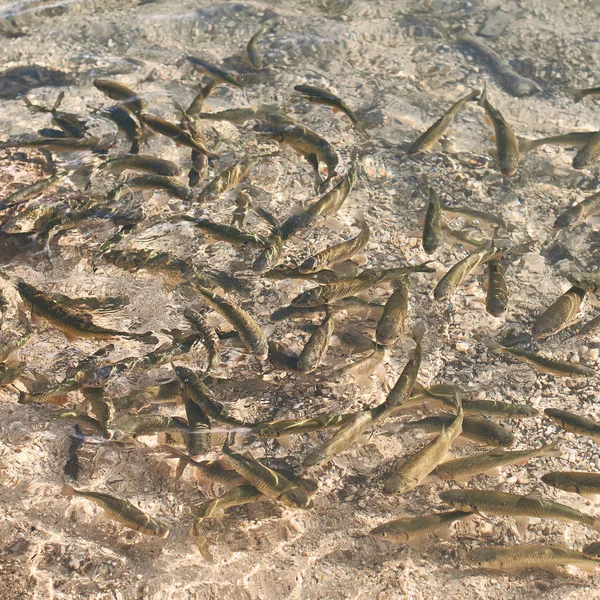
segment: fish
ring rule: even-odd
[[[252,199],[247,193],[242,191],[237,195],[235,200],[236,206],[234,210],[230,224],[232,226],[236,226],[240,228],[244,228],[247,220],[249,207]]]
[[[89,405],[93,414],[105,431],[109,427],[113,420],[116,412],[115,407],[111,400],[106,396],[104,387],[84,387],[81,388],[82,394]]]
[[[561,546],[552,546],[533,544],[512,546],[489,546],[479,547],[467,554],[466,559],[468,564],[484,569],[504,570],[509,571],[531,568],[553,569],[557,566],[574,565],[592,574],[600,564],[598,560],[581,552]]]
[[[383,403],[377,407],[355,413],[353,417],[343,424],[328,441],[316,448],[307,455],[302,462],[303,469],[309,468],[317,465],[330,459],[334,456],[343,452],[350,448],[368,428],[372,427],[377,422],[385,415],[387,407]]]
[[[385,346],[377,344],[372,344],[373,350],[369,355],[360,358],[335,370],[318,380],[334,384],[347,384],[354,383],[358,385],[363,385],[382,363],[386,356],[387,351]]]
[[[582,553],[588,556],[595,558],[600,558],[600,542],[595,542],[585,546],[582,550]]]
[[[274,269],[270,269],[279,261],[283,251],[283,239],[280,227],[276,227],[271,230],[270,236],[266,240],[266,246],[252,264],[252,270],[263,273],[268,270],[271,274]]]
[[[337,310],[344,310],[351,314],[367,312],[370,319],[373,316],[369,313],[374,313],[374,318],[380,318],[383,311],[384,306],[378,303],[365,301],[359,297],[353,297],[352,296],[340,300],[334,303],[307,307],[297,307],[289,305],[275,310],[270,317],[271,322],[277,322],[288,319],[294,320],[317,314],[321,312],[325,312],[327,305]]]
[[[197,461],[193,459],[186,453],[171,446],[161,446],[161,449],[167,453],[169,458],[177,458],[180,462],[180,467],[179,471],[182,475],[187,466],[191,466],[195,469],[197,478],[208,481],[212,481],[227,486],[238,486],[247,483],[245,478],[232,469],[228,469],[221,460],[207,460]]]
[[[485,86],[483,92],[479,101],[479,105],[485,110],[494,128],[496,141],[497,156],[500,172],[506,176],[511,176],[515,174],[517,170],[520,156],[519,151],[519,143],[511,127],[506,121],[501,113],[488,102]]]
[[[117,201],[136,190],[161,190],[167,193],[171,196],[186,200],[191,200],[193,196],[192,190],[187,186],[183,185],[175,178],[151,174],[134,177],[116,186],[108,193],[108,201]]]
[[[500,317],[505,313],[508,307],[509,295],[508,288],[506,282],[504,267],[499,259],[493,259],[487,262],[488,272],[488,286],[486,300],[486,311],[493,316]]]
[[[184,146],[213,158],[216,156],[211,153],[209,153],[205,147],[195,139],[192,136],[189,132],[182,129],[178,126],[170,122],[155,115],[147,113],[141,113],[139,117],[141,123],[156,133],[172,139],[178,146]]]
[[[208,304],[228,320],[239,335],[246,347],[251,352],[261,361],[266,359],[268,354],[268,346],[266,338],[260,326],[256,322],[245,310],[209,289],[199,284],[195,283],[194,288]]]
[[[80,138],[84,137],[89,129],[84,121],[81,120],[78,115],[58,110],[66,93],[62,90],[58,95],[56,100],[52,108],[45,107],[31,103],[27,97],[24,97],[24,101],[30,110],[35,113],[42,112],[52,114],[52,123],[56,126],[60,128],[66,137]]]
[[[415,342],[415,348],[411,357],[406,363],[400,376],[393,387],[388,394],[384,403],[388,411],[392,413],[397,409],[403,406],[404,402],[410,397],[416,381],[422,360],[422,342],[425,332],[425,326],[421,321],[413,330],[412,335]]]
[[[490,340],[484,340],[490,352],[494,354],[508,354],[520,361],[528,363],[534,366],[538,372],[552,375],[558,377],[568,377],[573,378],[592,377],[596,375],[596,371],[588,367],[573,362],[546,358],[536,353],[516,348],[508,348]]]
[[[461,434],[464,415],[460,394],[456,398],[457,415],[447,428],[443,427],[436,439],[430,442],[402,462],[397,461],[392,467],[391,471],[384,483],[383,493],[387,495],[403,494],[408,492],[422,484],[426,478],[444,458],[454,441]]]
[[[203,343],[208,353],[207,364],[203,374],[207,374],[216,369],[220,362],[220,353],[219,349],[220,341],[214,328],[208,322],[206,318],[197,311],[189,308],[184,309],[184,318],[191,324],[193,328],[201,334]]]
[[[176,177],[180,175],[182,170],[178,165],[171,161],[150,155],[140,154],[127,154],[108,159],[101,164],[97,169],[98,172],[104,171],[119,174],[127,170],[131,170],[167,177]]]
[[[424,251],[429,255],[433,253],[442,243],[442,217],[440,197],[433,187],[428,186],[429,196],[429,203],[426,212],[423,231],[422,244]]]
[[[319,366],[326,355],[335,326],[334,312],[331,310],[326,311],[326,315],[322,323],[314,330],[299,356],[297,366],[297,370],[302,373],[307,374],[312,372]]]
[[[93,323],[92,317],[87,313],[66,308],[41,291],[23,281],[17,282],[17,288],[23,299],[31,305],[32,313],[45,319],[53,326],[61,331],[70,339],[81,337],[90,337],[98,339],[108,339],[114,337],[123,337],[151,344],[157,341],[153,334],[149,332],[141,334],[122,331],[103,327]]]
[[[234,418],[224,414],[222,405],[216,401],[214,395],[198,375],[192,370],[186,367],[180,366],[175,366],[174,370],[181,384],[182,392],[182,396],[187,398],[197,404],[205,415],[209,418],[231,426],[248,429],[248,425]]]
[[[584,132],[574,132],[552,136],[531,140],[518,137],[519,149],[520,154],[523,155],[532,150],[544,145],[556,145],[560,146],[573,147],[581,150],[598,132],[592,131],[586,131]]]
[[[292,216],[285,220],[281,226],[281,232],[284,240],[288,239],[302,229],[311,226],[316,222],[318,218],[326,218],[334,215],[341,209],[354,186],[357,180],[358,176],[355,165],[351,165],[345,176],[340,180],[338,184],[320,198],[306,210],[298,214]]]
[[[328,90],[323,88],[306,84],[303,84],[294,86],[294,90],[298,92],[303,99],[312,103],[324,105],[332,108],[334,113],[339,111],[343,113],[348,117],[352,124],[361,134],[366,135],[366,133],[355,114],[343,100]]]
[[[419,265],[398,267],[389,269],[364,269],[358,277],[344,279],[340,281],[322,285],[316,288],[312,288],[296,296],[290,303],[294,306],[314,306],[322,304],[330,304],[344,298],[355,295],[381,283],[397,279],[412,272],[420,272],[429,273],[435,270],[431,267],[427,266],[428,262]]]
[[[265,28],[260,28],[257,32],[253,34],[246,46],[246,57],[249,63],[253,68],[258,70],[263,68],[264,62],[263,57],[258,48],[258,39],[262,34]]]
[[[569,208],[558,216],[554,224],[555,229],[580,225],[588,219],[599,214],[600,214],[600,192],[587,198],[581,202]]]
[[[453,489],[439,493],[441,500],[454,506],[459,510],[484,513],[505,516],[545,518],[560,521],[577,522],[592,527],[595,531],[600,531],[600,518],[585,514],[570,507],[544,498],[537,491],[526,496],[490,490],[472,489]]]
[[[63,468],[63,473],[74,480],[78,479],[82,469],[79,460],[78,450],[85,443],[85,437],[76,423],[73,433],[69,437],[69,445],[67,453],[68,458]]]
[[[133,272],[144,270],[154,274],[163,274],[173,283],[181,283],[194,276],[195,272],[192,266],[185,261],[174,256],[166,252],[147,249],[130,249],[124,250],[116,249],[112,249],[103,253],[103,258],[118,267]]]
[[[463,399],[463,408],[465,415],[483,415],[501,418],[526,418],[536,416],[539,411],[533,407],[523,404],[516,404],[490,400],[472,399]],[[422,394],[425,400],[433,399],[442,406],[454,407],[455,386],[451,384],[439,384],[431,386],[429,389],[415,389],[413,395],[418,397]],[[464,396],[465,392],[461,388],[461,392]]]
[[[196,115],[198,119],[213,120],[224,120],[239,125],[243,125],[249,121],[254,120],[261,120],[270,115],[279,113],[280,109],[276,104],[269,105],[261,105],[253,107],[229,109],[212,113],[206,112],[200,112]]]
[[[71,152],[96,151],[102,141],[99,137],[89,136],[84,138],[47,138],[47,137],[28,139],[14,139],[0,143],[0,148],[44,148],[56,153]]]
[[[567,278],[571,283],[571,284],[588,292],[594,294],[600,294],[600,271],[597,272],[574,272],[567,274]]]
[[[597,334],[600,330],[600,315],[597,316],[584,324],[578,332],[577,335],[581,337],[588,335],[593,335]]]
[[[69,485],[64,485],[62,489],[62,495],[69,497],[75,496],[83,498],[92,502],[104,509],[106,517],[118,522],[131,529],[138,531],[143,534],[161,538],[166,538],[169,532],[168,528],[153,517],[143,512],[128,501],[107,494],[89,491],[77,490]]]
[[[135,439],[140,436],[147,436],[154,435],[161,432],[176,432],[183,434],[189,432],[189,425],[185,420],[179,417],[164,416],[157,414],[146,414],[136,415],[122,414],[115,417],[107,429],[113,440],[124,441],[130,439]]]
[[[236,88],[244,90],[245,86],[235,77],[214,64],[199,58],[187,55],[185,58],[193,65],[195,69],[205,74],[217,82],[226,84]]]
[[[196,228],[217,241],[224,241],[234,246],[244,246],[257,248],[261,249],[268,245],[267,239],[250,231],[231,226],[217,223],[209,219],[193,217],[185,214],[180,214],[175,218],[193,223]]]
[[[482,91],[474,90],[467,95],[456,102],[449,108],[447,112],[434,123],[424,132],[415,139],[409,146],[406,151],[409,156],[412,156],[422,152],[429,151],[447,131],[456,115],[467,102],[477,100]]]
[[[513,434],[498,424],[488,419],[478,416],[463,417],[462,429],[461,436],[474,442],[491,446],[507,447],[514,444],[515,438]],[[402,431],[407,432],[414,430],[420,430],[430,433],[439,432],[443,429],[447,429],[455,418],[447,414],[442,416],[436,416],[426,417],[420,420],[408,422],[404,424]]]
[[[597,132],[576,154],[573,158],[572,165],[574,169],[580,170],[590,166],[597,162],[600,157],[600,132]]]
[[[286,435],[307,433],[340,426],[345,424],[354,419],[356,413],[346,413],[348,414],[334,415],[325,414],[303,419],[285,419],[254,424],[251,431],[260,437],[277,438]]]
[[[111,80],[101,79],[95,79],[92,84],[100,91],[113,100],[119,101],[123,107],[139,116],[145,108],[145,103],[141,97],[135,92],[122,84]]]
[[[535,339],[545,338],[555,334],[572,325],[575,321],[587,292],[580,288],[573,286],[545,310],[538,315],[535,320],[532,329],[532,334]]]
[[[434,290],[434,298],[439,301],[450,299],[467,276],[478,266],[501,256],[503,251],[492,243],[478,247],[464,258],[453,265],[439,281]]]
[[[394,345],[400,338],[403,334],[409,306],[409,279],[406,275],[392,282],[394,290],[386,302],[382,315],[377,324],[376,331],[376,342],[381,345],[388,346]]]
[[[225,169],[210,182],[207,185],[203,190],[200,196],[199,201],[211,200],[232,189],[240,183],[250,172],[252,168],[257,162],[258,158],[252,159],[247,156],[235,163],[235,164]]]
[[[508,62],[479,38],[468,33],[463,33],[458,37],[457,41],[461,44],[467,45],[478,53],[494,70],[502,86],[511,94],[518,97],[529,96],[540,92],[542,90],[537,83],[530,79],[520,75],[512,68]]]
[[[573,89],[569,91],[572,96],[575,103],[579,103],[583,99],[587,97],[595,97],[600,96],[600,87],[592,87],[594,88],[578,89]]]
[[[600,474],[591,472],[570,472],[560,471],[558,472],[550,472],[543,475],[540,479],[546,484],[566,492],[576,493],[582,496],[595,499],[600,493]]]
[[[200,406],[190,398],[190,394],[182,390],[181,397],[184,407],[188,424],[188,430],[184,433],[184,438],[189,456],[195,459],[211,451],[211,422],[208,416]]]
[[[548,408],[544,410],[544,415],[565,430],[573,434],[585,436],[600,444],[600,424],[588,418],[564,410],[552,408]]]
[[[106,426],[97,419],[91,416],[86,413],[74,411],[68,411],[57,414],[56,418],[63,419],[74,419],[77,423],[76,428],[82,425],[86,428],[91,430],[96,433],[100,434],[105,439],[111,439],[111,434],[106,427]],[[77,467],[77,460],[74,459],[74,467]],[[76,480],[76,477],[72,478]]]
[[[338,156],[330,143],[316,133],[301,125],[284,120],[284,122],[275,124],[265,123],[255,126],[254,131],[259,135],[273,139],[281,144],[287,144],[304,157],[314,169],[317,177],[317,188],[321,191],[325,190],[329,182],[335,175],[339,160]],[[326,164],[327,170],[327,176],[324,182],[320,180],[318,170],[320,161]]]
[[[269,498],[280,502],[289,508],[300,509],[307,509],[312,507],[312,502],[305,491],[280,473],[269,468],[253,458],[248,452],[244,455],[233,452],[226,441],[223,447],[224,454],[230,461],[234,470],[241,475],[258,490]]]
[[[494,229],[499,228],[506,229],[510,229],[509,224],[501,217],[492,213],[478,210],[463,206],[451,206],[441,201],[440,201],[442,212],[452,215],[458,215],[465,218],[468,223],[479,226],[483,224],[491,225]],[[482,243],[476,243],[475,246],[480,246]]]
[[[48,177],[29,185],[20,188],[5,198],[4,200],[0,201],[0,210],[4,210],[6,209],[22,203],[34,196],[49,189],[69,175],[68,170]]]
[[[216,86],[217,81],[209,77],[208,83],[202,86],[197,94],[192,101],[185,113],[191,118],[201,118],[202,110],[204,101],[210,96]]]
[[[129,298],[124,296],[120,296],[78,297],[74,298],[58,293],[54,293],[50,295],[58,302],[69,308],[78,308],[85,309],[96,312],[110,312],[129,304]]]
[[[140,153],[140,147],[143,137],[143,132],[142,128],[137,121],[133,118],[128,110],[121,106],[114,106],[104,110],[103,114],[114,123],[117,127],[126,137],[131,144],[129,154],[134,155]]]
[[[319,283],[329,283],[339,281],[346,277],[333,270],[325,269],[312,273],[300,273],[298,266],[279,265],[262,273],[262,276],[267,279],[273,280],[298,279],[312,281]]]
[[[303,274],[317,272],[332,264],[350,259],[357,253],[361,251],[367,244],[370,238],[370,229],[361,214],[356,218],[361,229],[360,233],[355,237],[329,247],[308,258],[298,267],[298,271]]]
[[[437,466],[430,474],[430,478],[435,481],[450,480],[465,481],[481,473],[488,473],[504,466],[518,464],[525,464],[529,459],[540,457],[559,457],[563,454],[556,441],[537,448],[513,451],[505,451],[497,448],[490,451],[447,461]]]
[[[378,526],[368,533],[373,537],[397,543],[405,543],[411,540],[420,538],[443,529],[449,530],[452,524],[457,521],[469,518],[471,516],[469,513],[460,511],[450,511],[441,513],[421,515],[414,517],[406,517],[391,521]]]

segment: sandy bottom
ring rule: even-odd
[[[420,383],[456,382],[490,399],[571,410],[600,420],[597,378],[570,380],[537,374],[531,367],[488,353],[481,339],[530,330],[535,315],[569,287],[565,273],[598,265],[600,240],[597,221],[559,232],[552,228],[557,214],[598,188],[597,170],[573,171],[570,149],[547,147],[524,156],[517,175],[506,181],[495,168],[482,110],[470,105],[457,118],[444,149],[410,160],[402,149],[463,94],[487,81],[489,96],[521,137],[531,137],[598,128],[595,100],[574,104],[565,89],[596,84],[600,46],[582,33],[596,17],[592,2],[409,2],[336,0],[238,3],[151,1],[135,4],[106,0],[98,2],[31,2],[0,9],[3,37],[0,50],[2,68],[31,64],[60,69],[73,78],[60,109],[88,116],[91,134],[115,133],[98,111],[111,103],[90,84],[95,77],[111,77],[142,92],[152,113],[178,120],[171,98],[187,106],[200,79],[181,56],[199,55],[242,75],[251,105],[275,102],[330,141],[340,155],[340,173],[348,166],[352,150],[359,144],[360,179],[340,214],[286,242],[284,260],[297,260],[354,234],[353,215],[360,208],[373,232],[365,254],[368,266],[389,267],[428,260],[420,245],[419,219],[427,202],[419,183],[425,173],[446,202],[501,214],[511,226],[500,234],[519,244],[534,239],[532,251],[506,262],[511,307],[502,319],[485,313],[485,274],[476,271],[448,304],[433,301],[434,281],[467,252],[449,241],[431,257],[438,274],[413,277],[407,331],[422,320],[427,326]],[[518,539],[513,518],[475,518],[457,525],[450,540],[430,538],[419,549],[372,540],[368,530],[395,517],[448,509],[437,495],[453,483],[423,486],[401,497],[384,497],[381,485],[393,460],[421,448],[424,437],[380,427],[350,451],[309,472],[320,484],[311,511],[292,511],[270,501],[235,508],[203,525],[215,561],[202,558],[188,533],[199,504],[223,492],[221,487],[196,481],[192,468],[175,478],[177,463],[158,448],[165,438],[150,435],[125,445],[89,435],[78,452],[82,472],[73,485],[126,498],[170,527],[166,540],[144,537],[106,519],[92,503],[60,495],[73,423],[56,417],[64,409],[56,405],[20,404],[14,387],[0,389],[0,597],[4,599],[359,599],[559,599],[600,597],[600,579],[573,567],[508,575],[474,570],[463,559],[468,551],[483,544],[541,543],[581,548],[599,535],[584,525],[532,520],[525,539]],[[156,332],[162,344],[170,339],[162,329],[186,329],[183,308],[199,308],[222,330],[230,327],[187,288],[143,271],[132,275],[102,261],[97,247],[117,230],[108,220],[88,220],[51,243],[49,255],[15,237],[1,234],[0,262],[9,278],[20,277],[45,290],[74,296],[127,295],[129,304],[95,320],[122,329]],[[240,419],[287,418],[360,409],[378,404],[398,376],[414,345],[408,336],[389,351],[382,368],[365,382],[332,385],[326,373],[351,359],[348,348],[336,344],[318,373],[303,377],[255,360],[232,342],[224,341],[217,376],[232,382],[214,390],[229,412]],[[269,314],[311,283],[267,281],[249,269],[256,253],[208,242],[188,224],[169,223],[136,230],[121,247],[161,248],[200,266],[223,269],[245,283],[246,296],[233,295],[264,327],[269,337],[298,352],[308,335],[305,321],[269,323]],[[467,485],[520,493],[540,490],[544,496],[600,517],[597,503],[544,486],[539,477],[549,470],[599,470],[600,460],[595,442],[563,432],[541,416],[501,422],[516,435],[515,450],[559,439],[565,454],[503,469],[500,477],[478,476]],[[281,219],[314,199],[310,167],[289,149],[254,168],[250,181],[261,190],[257,200]],[[35,376],[61,382],[67,368],[107,343],[90,340],[69,341],[44,321],[34,324],[31,340],[16,356],[28,364],[17,388],[32,387]],[[454,41],[461,30],[485,34],[485,42],[543,89],[535,97],[515,98],[506,92],[494,72]],[[278,145],[256,137],[251,123],[239,128],[224,121],[202,124],[209,145],[223,156],[217,171],[243,156],[276,151]],[[274,465],[296,468],[315,445],[330,433],[273,441],[239,436],[237,444]],[[234,207],[232,193],[200,206],[144,191],[134,197],[157,222],[183,209],[228,224]],[[372,137],[365,142],[341,114],[293,98],[293,85],[306,82],[329,87],[356,109]],[[44,176],[37,150],[5,150],[0,153],[2,197]],[[598,368],[599,338],[579,339],[569,330],[533,346],[544,354]],[[50,126],[49,114],[31,114],[20,99],[0,99],[0,129],[4,138]],[[112,383],[108,391],[116,398],[173,373],[169,365]],[[240,61],[245,42],[262,26],[265,69],[253,72]],[[242,92],[221,85],[205,104],[208,111],[247,106]],[[189,152],[155,136],[144,150],[190,167]],[[149,352],[151,347],[119,338],[101,364]],[[9,303],[1,331],[17,328],[17,293],[5,280],[0,281]],[[338,328],[373,333],[374,320],[341,314]],[[46,202],[72,197],[81,184],[68,180],[40,198]],[[59,88],[39,87],[28,94],[33,102],[52,106]],[[117,183],[113,176],[96,177],[90,194],[104,195]],[[167,415],[185,414],[178,403],[145,408],[140,402],[135,408]],[[195,346],[186,364],[202,368],[206,352]],[[599,303],[590,296],[583,305],[582,319],[592,319]],[[484,449],[468,443],[452,449],[456,456]],[[64,407],[74,407],[84,399],[75,391],[64,400]],[[264,234],[265,224],[252,215],[248,227]],[[369,298],[383,302],[390,290],[375,288]],[[466,225],[457,217],[449,223],[457,229]],[[88,155],[62,155],[65,162]],[[217,444],[208,458],[221,455]],[[128,146],[120,136],[118,152]]]

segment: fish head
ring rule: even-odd
[[[312,501],[310,501],[305,491],[297,487],[287,491],[278,498],[282,503],[290,508],[305,509],[310,508]]]
[[[389,540],[390,536],[389,524],[385,523],[373,529],[369,533],[369,535],[378,539]],[[394,531],[394,539],[397,540],[399,539],[399,535],[398,531]],[[402,540],[403,541],[408,541],[408,535],[404,534]]]
[[[317,257],[310,257],[304,261],[298,268],[299,272],[303,274],[307,274],[319,269],[319,265],[317,263]]]
[[[600,542],[595,542],[586,546],[582,550],[583,554],[590,557],[600,559]]]
[[[494,548],[490,547],[479,547],[467,554],[466,558],[466,562],[472,566],[492,568],[501,568],[502,564]]]
[[[148,524],[140,529],[141,532],[151,536],[161,538],[163,539],[167,537],[169,533],[169,529],[164,525],[153,519],[151,519]]]
[[[317,287],[308,290],[300,294],[293,299],[291,303],[294,306],[304,307],[308,307],[323,303],[320,297],[320,293],[321,288]]]
[[[440,494],[440,499],[454,506],[455,509],[464,512],[476,512],[476,506],[469,502],[464,495],[463,490],[457,489],[455,490],[449,490]]]

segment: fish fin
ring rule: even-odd
[[[583,570],[589,574],[595,574],[598,565],[594,564],[581,564],[576,566]]]
[[[520,538],[525,539],[527,534],[527,531],[529,523],[529,517],[521,516],[515,518],[516,529]]]
[[[579,493],[580,496],[590,500],[593,501],[597,501],[600,499],[600,495],[599,494],[585,493]]]
[[[79,339],[79,337],[78,335],[68,331],[63,330],[62,332],[70,343],[72,343]]]
[[[324,222],[325,227],[334,232],[340,234],[344,228],[344,224],[338,219],[334,217],[327,217]]]
[[[538,502],[542,502],[543,498],[542,494],[538,490],[534,490],[525,496],[528,500],[536,501]]]
[[[452,524],[448,524],[443,526],[443,527],[436,531],[436,536],[443,540],[447,541],[451,539],[452,535]]]
[[[365,253],[361,252],[356,254],[350,259],[354,263],[359,266],[363,266],[365,265],[367,261],[367,257]]]
[[[491,477],[499,477],[501,474],[501,472],[499,468],[498,467],[494,467],[490,469],[486,471],[485,470],[485,474]]]
[[[584,90],[581,90],[570,88],[565,91],[573,98],[574,103],[579,103],[585,96]]]
[[[68,484],[64,484],[61,490],[61,494],[64,496],[68,497],[75,496],[77,493],[75,489],[70,485]]]
[[[559,442],[560,441],[556,440],[548,445],[544,445],[540,450],[540,455],[543,456],[554,457],[558,457],[562,456],[563,452],[559,446]]]
[[[418,537],[407,540],[406,545],[417,552],[422,553],[425,548],[426,544],[425,540],[421,537]]]
[[[423,321],[421,321],[412,329],[412,336],[416,344],[420,345],[424,336],[426,332],[426,327]]]
[[[535,146],[535,140],[531,140],[520,137],[517,136],[517,140],[519,148],[519,153],[524,154],[532,150]]]
[[[470,440],[462,435],[462,433],[461,433],[458,438],[457,438],[453,441],[453,445],[457,447],[462,447],[471,443],[471,440]]]
[[[494,354],[498,354],[503,352],[503,347],[489,338],[485,338],[483,341],[484,343],[487,347],[490,352]]]

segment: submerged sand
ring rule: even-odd
[[[65,88],[39,87],[28,94],[34,102],[52,105],[60,88],[67,93],[61,109],[87,116],[94,135],[115,131],[96,111],[110,104],[90,83],[96,77],[111,77],[142,92],[154,113],[175,121],[178,117],[170,98],[188,104],[200,79],[181,58],[191,53],[242,73],[250,103],[277,103],[332,143],[341,156],[339,172],[346,170],[353,148],[360,144],[360,180],[339,216],[302,233],[285,245],[285,259],[299,259],[354,234],[353,215],[360,208],[373,229],[365,254],[368,266],[388,267],[429,258],[420,247],[419,218],[426,204],[419,177],[425,173],[446,201],[500,214],[514,227],[504,235],[519,243],[535,239],[534,251],[512,258],[506,272],[512,298],[507,316],[497,319],[485,312],[484,274],[472,275],[449,304],[433,302],[434,276],[418,274],[412,282],[410,324],[427,323],[421,384],[448,381],[481,391],[481,397],[544,407],[560,407],[598,419],[598,378],[567,380],[536,374],[531,367],[488,353],[482,338],[501,339],[510,328],[529,332],[535,315],[569,287],[565,273],[598,265],[600,243],[597,222],[558,232],[552,228],[557,213],[598,188],[597,170],[573,171],[571,149],[546,148],[525,156],[515,178],[503,179],[489,154],[491,130],[479,109],[470,105],[458,116],[444,151],[409,160],[401,149],[457,99],[487,79],[489,96],[521,137],[530,137],[597,128],[597,104],[591,99],[575,105],[565,90],[596,84],[600,45],[583,31],[599,16],[593,2],[356,2],[351,0],[270,2],[106,2],[26,2],[0,6],[4,35],[0,49],[2,69],[33,64],[65,71],[75,82]],[[372,527],[397,517],[446,509],[437,496],[451,484],[420,487],[401,498],[382,495],[382,481],[393,460],[422,446],[420,434],[389,434],[383,426],[349,452],[310,472],[321,486],[310,511],[293,511],[269,502],[231,509],[224,518],[204,522],[214,562],[201,557],[188,533],[196,507],[222,489],[196,482],[191,468],[176,480],[175,463],[158,450],[156,435],[125,446],[90,436],[79,452],[83,472],[73,485],[126,498],[170,526],[167,540],[144,537],[109,521],[90,502],[60,496],[72,422],[56,419],[60,407],[19,403],[14,388],[0,390],[0,596],[4,599],[256,599],[539,599],[598,598],[600,578],[572,568],[511,574],[478,572],[464,563],[465,552],[483,544],[543,543],[581,548],[599,535],[583,525],[533,520],[525,540],[518,540],[513,519],[478,517],[459,524],[450,540],[431,539],[420,549],[374,541],[366,535]],[[69,231],[53,245],[51,257],[21,248],[3,236],[0,261],[9,278],[20,277],[40,288],[73,296],[126,294],[131,302],[122,309],[97,319],[104,324],[137,331],[160,331],[185,327],[183,308],[204,309],[201,301],[185,288],[167,286],[159,276],[122,271],[98,259],[97,248],[115,229],[99,220]],[[230,412],[241,419],[286,418],[359,409],[379,403],[396,379],[414,346],[407,336],[390,351],[382,368],[367,383],[333,386],[313,376],[300,377],[256,360],[231,343],[225,343],[217,376],[238,381],[260,379],[252,393],[241,384],[216,394]],[[273,338],[298,351],[307,336],[299,322],[269,323],[269,314],[310,284],[265,281],[249,269],[254,253],[206,243],[190,226],[167,224],[136,232],[124,246],[165,249],[184,259],[237,273],[251,291],[239,299]],[[559,439],[565,455],[503,469],[500,477],[477,476],[469,485],[522,493],[540,490],[544,496],[600,517],[597,503],[543,486],[539,476],[550,470],[599,470],[600,460],[595,442],[560,431],[547,419],[503,420],[516,437],[515,449]],[[252,182],[264,190],[259,201],[282,219],[313,198],[311,170],[301,158],[288,150],[253,171]],[[72,343],[42,320],[18,357],[27,362],[27,382],[37,373],[59,382],[68,366],[105,344],[83,340]],[[538,95],[518,99],[506,93],[492,73],[454,40],[460,31],[484,34],[483,40],[543,89]],[[221,139],[222,167],[244,155],[277,150],[277,145],[257,139],[251,128],[216,122],[203,126],[210,145]],[[373,138],[365,143],[342,115],[291,98],[292,86],[306,81],[331,88],[357,110]],[[294,468],[326,433],[278,442],[239,438],[255,456]],[[544,354],[598,368],[598,338],[579,339],[569,330],[533,346]],[[35,151],[1,153],[3,196],[44,176]],[[4,138],[49,126],[49,115],[29,113],[21,99],[0,99],[0,129]],[[254,73],[240,62],[244,44],[261,25],[266,69]],[[210,111],[247,106],[241,92],[222,86],[205,104]],[[189,167],[189,153],[158,137],[145,150]],[[203,205],[197,213],[228,224],[234,205],[231,195]],[[144,192],[150,217],[184,209],[184,202]],[[446,244],[432,257],[439,276],[466,252],[462,246]],[[115,383],[114,394],[173,374],[168,365],[140,378]],[[116,338],[110,361],[151,350],[137,343]],[[17,294],[4,282],[11,303],[2,330],[16,327]],[[350,359],[347,349],[333,347],[323,372]],[[202,367],[206,356],[201,347],[193,349],[191,366]],[[357,329],[374,324],[346,316],[342,326]],[[597,300],[587,298],[582,319],[596,315]],[[76,188],[68,182],[46,198],[54,199]],[[115,180],[97,180],[97,193],[107,193]],[[179,405],[165,405],[159,412],[184,415]],[[456,456],[477,451],[471,444],[454,449]],[[389,291],[375,289],[370,297],[383,302]],[[249,227],[265,232],[264,225],[252,216]],[[227,327],[213,312],[212,323]],[[67,407],[82,400],[73,393]]]

